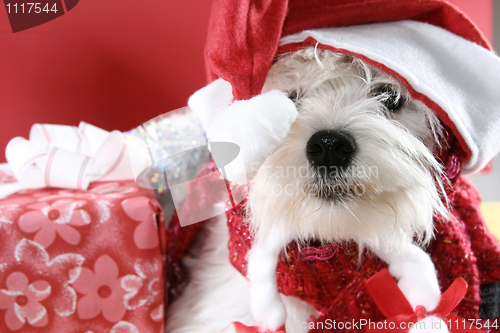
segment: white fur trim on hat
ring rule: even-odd
[[[188,104],[203,125],[209,143],[222,142],[230,142],[239,146],[240,152],[234,161],[225,166],[218,164],[217,156],[213,155],[214,160],[220,169],[224,167],[226,179],[241,184],[247,183],[267,157],[275,151],[285,140],[288,135],[292,124],[298,116],[298,112],[294,104],[284,92],[273,90],[246,100],[232,102],[231,86],[224,80],[218,79],[195,93],[190,98]]]
[[[206,132],[207,132],[208,124],[210,118],[215,116],[216,113],[227,107],[231,104],[233,100],[232,89],[230,83],[222,79],[218,79],[194,93],[188,100],[188,106],[195,114]]]

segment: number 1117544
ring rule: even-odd
[[[50,7],[48,3],[42,4],[44,3],[16,3],[12,4],[8,3],[7,2],[6,7],[8,14],[15,13],[15,14],[34,13],[51,13],[49,12],[57,13],[58,9],[57,8],[57,4],[55,3]]]

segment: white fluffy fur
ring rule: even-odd
[[[437,148],[438,122],[433,112],[421,104],[411,100],[402,86],[391,77],[351,57],[320,51],[310,48],[278,60],[271,70],[265,89],[278,89],[297,92],[299,115],[283,145],[265,160],[252,181],[249,199],[252,215],[252,225],[257,232],[257,237],[265,237],[274,228],[286,229],[293,228],[300,240],[318,239],[326,242],[356,240],[360,246],[366,245],[372,248],[383,246],[395,247],[410,241],[415,234],[421,240],[429,240],[432,233],[432,217],[434,212],[445,213],[435,184],[440,182],[441,167],[430,151]],[[311,187],[309,176],[315,173],[307,161],[305,147],[310,137],[319,130],[338,129],[351,133],[357,142],[358,150],[352,168],[361,171],[361,177],[356,177],[358,172],[351,172],[345,175],[341,185],[351,188],[358,186],[364,194],[358,198],[348,198],[340,203],[332,203],[310,194],[307,189]],[[377,98],[371,96],[371,88],[386,84],[393,84],[398,86],[406,103],[395,115],[389,114]],[[301,176],[297,170],[308,170],[307,177]],[[279,196],[274,187],[282,190]]]
[[[297,117],[297,110],[294,104],[283,91],[273,90],[254,97],[249,100],[232,102],[232,90],[230,85],[222,79],[218,79],[194,94],[190,99],[188,104],[197,116],[205,129],[207,137],[209,143],[216,142],[230,142],[238,145],[240,152],[236,159],[227,165],[221,165],[218,160],[218,156],[213,156],[215,162],[220,168],[224,167],[226,179],[245,185],[255,172],[255,165],[259,165],[284,142],[287,136],[291,126]]]
[[[188,105],[198,118],[206,132],[208,128],[209,120],[215,116],[215,114],[219,112],[231,104],[233,100],[232,89],[230,83],[219,78],[210,84],[194,93],[188,100]]]
[[[220,333],[234,321],[238,321],[248,326],[257,326],[258,322],[254,319],[250,309],[250,302],[249,281],[238,272],[231,264],[229,260],[227,223],[225,217],[220,216],[211,220],[204,227],[197,244],[190,249],[190,256],[185,259],[184,263],[191,272],[191,280],[179,300],[169,306],[166,331],[170,333]],[[315,313],[314,309],[306,303],[296,298],[280,295],[281,299],[289,316],[286,325],[288,333],[304,333],[309,330],[301,328],[301,323],[308,322],[308,318]]]
[[[248,172],[255,175],[251,182],[248,202],[251,226],[255,239],[248,263],[249,284],[230,264],[227,257],[227,231],[224,226],[209,234],[198,264],[193,270],[193,279],[183,296],[169,310],[167,332],[220,332],[232,321],[240,321],[250,326],[255,320],[264,328],[275,330],[286,322],[287,332],[296,332],[292,321],[307,321],[311,312],[304,302],[284,302],[276,287],[276,266],[280,252],[293,240],[301,244],[315,238],[325,243],[356,241],[361,248],[368,248],[389,264],[389,269],[412,306],[423,305],[430,311],[437,305],[440,295],[436,274],[429,256],[413,243],[413,238],[424,244],[433,236],[433,214],[446,214],[446,209],[441,201],[441,166],[432,155],[439,147],[441,127],[434,113],[419,102],[413,101],[402,85],[395,79],[362,61],[349,56],[309,48],[282,57],[272,66],[263,93],[279,90],[297,95],[295,103],[299,113],[282,145],[266,146],[266,141],[248,134],[242,138],[256,140],[255,149],[263,148],[266,153],[262,163],[259,159]],[[306,145],[311,135],[322,130],[340,130],[350,133],[357,142],[357,151],[351,167],[359,171],[339,170],[339,176],[332,179],[317,178],[306,157]],[[375,95],[374,91],[383,84],[396,87],[404,104],[398,111],[391,114],[380,101],[388,96]],[[358,191],[331,200],[320,195],[319,189],[337,185]],[[207,137],[216,136],[222,141],[229,140],[225,128],[209,119]],[[270,123],[255,121],[253,125],[261,123],[268,132],[276,128],[281,134],[286,132],[285,126],[276,119],[255,109],[254,114],[264,115],[274,121]],[[229,132],[234,131],[235,116],[226,125],[230,124]],[[241,126],[252,120],[252,115],[246,115]],[[304,175],[297,170],[306,170]]]
[[[297,117],[297,110],[293,102],[282,91],[272,90],[245,101],[237,101],[210,119],[207,131],[207,136],[210,142],[229,142],[237,144],[240,148],[240,155],[225,167],[226,178],[240,184],[247,184],[247,177],[252,177],[254,172],[251,167],[253,163],[260,164],[274,151],[280,146],[287,136],[291,125]]]
[[[173,333],[181,333],[220,332],[233,321],[239,321],[248,325],[257,325],[249,310],[250,296],[248,292],[248,282],[231,264],[228,259],[229,253],[227,246],[229,239],[225,218],[219,217],[209,222],[205,229],[205,233],[201,235],[204,239],[199,249],[191,249],[193,258],[187,259],[186,266],[192,266],[191,280],[180,299],[172,304],[168,312],[166,331]]]

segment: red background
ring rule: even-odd
[[[189,96],[205,84],[205,72],[203,62],[203,48],[211,4],[211,0],[81,0],[75,8],[63,16],[45,24],[22,32],[12,33],[5,9],[0,8],[0,162],[5,161],[4,150],[9,140],[16,136],[28,137],[32,123],[47,123],[77,125],[82,120],[108,130],[128,130],[158,115],[185,105]],[[493,28],[492,19],[492,0],[452,0],[456,5],[466,11],[491,41]]]

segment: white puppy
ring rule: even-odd
[[[224,216],[205,225],[206,240],[199,244],[195,262],[191,264],[191,282],[181,298],[168,309],[167,332],[220,332],[234,320],[274,331],[286,323],[287,332],[305,331],[292,322],[306,322],[314,310],[305,302],[278,294],[276,283],[276,267],[280,253],[291,241],[303,244],[312,239],[327,243],[356,242],[360,248],[372,251],[389,265],[389,270],[414,309],[419,304],[431,312],[439,302],[440,292],[434,267],[429,257],[418,245],[424,244],[432,238],[434,214],[447,214],[442,199],[442,167],[433,155],[440,147],[442,129],[435,113],[421,103],[412,99],[402,84],[394,78],[359,59],[346,55],[309,47],[280,57],[271,68],[263,92],[277,90],[285,92],[295,104],[298,114],[285,141],[255,169],[247,173],[253,175],[247,204],[254,241],[248,264],[248,280],[233,268],[228,259],[228,233]]]

